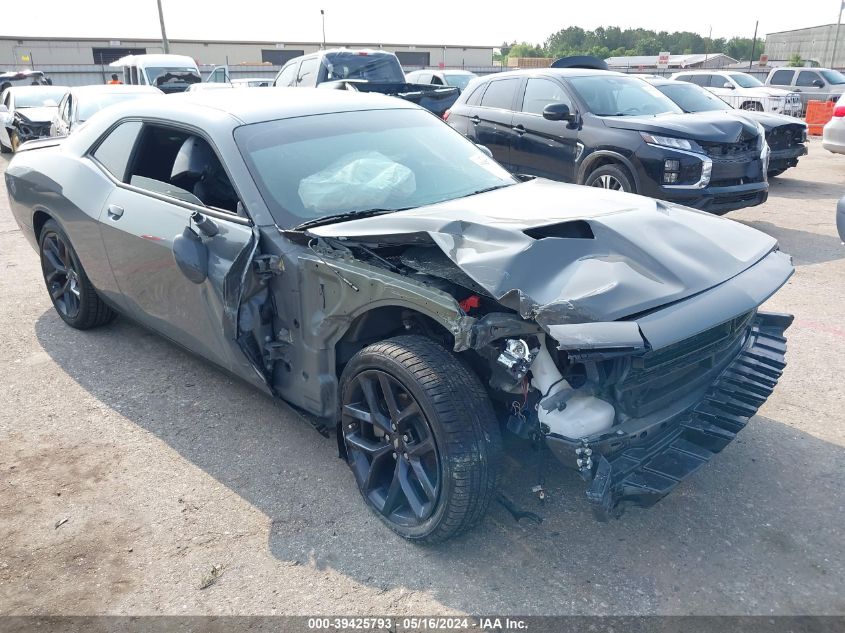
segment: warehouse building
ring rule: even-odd
[[[669,55],[668,68],[673,71],[684,69],[714,69],[723,68],[739,61],[722,53],[711,53],[707,54],[695,54]],[[659,55],[651,56],[622,56],[610,57],[605,60],[609,67],[614,70],[631,71],[652,71],[658,68]]]
[[[2,36],[0,40],[0,71],[32,67],[64,65],[106,65],[128,54],[163,53],[161,40],[147,39],[124,40],[14,37]],[[317,42],[214,41],[181,40],[170,40],[170,53],[190,56],[203,66],[248,64],[253,65],[268,64],[279,66],[292,58],[318,50],[322,46]],[[396,53],[404,67],[438,66],[476,68],[493,67],[493,47],[420,44],[416,45],[348,42],[328,42],[325,47],[380,48]]]
[[[787,60],[797,54],[804,60],[824,67],[845,68],[845,26],[840,28],[837,44],[834,48],[834,40],[836,36],[837,24],[824,25],[767,34],[765,41],[765,52],[770,59]]]

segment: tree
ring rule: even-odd
[[[797,67],[801,67],[805,64],[800,54],[796,53],[791,55],[788,62],[789,66]]]

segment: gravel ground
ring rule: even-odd
[[[123,318],[97,331],[79,332],[66,327],[52,310],[41,280],[37,258],[12,220],[4,190],[0,192],[0,474],[0,614],[436,614],[459,613],[584,614],[845,614],[845,537],[843,533],[845,470],[845,355],[845,251],[834,231],[834,201],[845,192],[845,156],[830,155],[813,139],[808,157],[772,184],[768,203],[730,216],[774,236],[795,259],[797,273],[766,307],[796,314],[790,337],[789,365],[777,390],[735,443],[653,509],[629,511],[622,519],[605,525],[594,522],[583,499],[583,484],[575,474],[555,473],[549,477],[551,501],[541,508],[529,493],[537,474],[533,456],[511,456],[505,493],[518,504],[544,516],[542,525],[518,523],[498,504],[480,528],[441,547],[418,547],[391,534],[364,508],[347,467],[337,458],[334,440],[323,439],[295,413]],[[200,589],[215,567],[222,569],[212,586]]]

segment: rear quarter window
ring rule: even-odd
[[[142,126],[141,121],[128,121],[118,125],[103,139],[92,153],[93,157],[110,173],[120,181],[125,181],[127,167],[135,141]]]

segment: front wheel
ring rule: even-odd
[[[584,185],[630,193],[635,193],[635,189],[627,173],[622,169],[614,165],[604,165],[591,172],[584,181]]]
[[[422,336],[402,336],[368,346],[356,354],[347,365],[341,378],[341,426],[349,464],[365,502],[385,524],[404,538],[425,543],[441,542],[470,528],[483,517],[497,489],[502,457],[501,436],[492,406],[478,377],[442,346]]]
[[[42,229],[39,240],[39,247],[43,277],[54,308],[65,323],[77,329],[87,329],[105,324],[113,319],[115,314],[100,298],[88,278],[66,234],[54,220],[48,220]]]
[[[19,135],[16,130],[12,130],[9,134],[11,146],[11,150],[13,153],[18,151],[19,146],[21,144]]]

